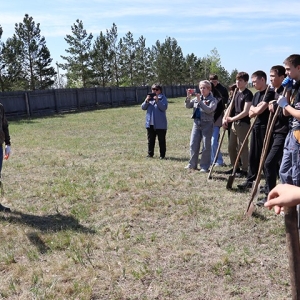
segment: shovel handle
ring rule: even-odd
[[[209,171],[208,178],[206,179],[211,179],[211,175],[215,164],[219,153],[220,151],[221,145],[222,145],[226,130],[227,129],[224,129],[222,134],[221,141],[220,139],[219,143],[214,159]],[[226,109],[225,114],[226,117],[229,116],[232,110],[234,103],[234,98],[237,92],[237,87],[234,91],[232,99],[230,104],[228,108]]]
[[[292,293],[292,300],[300,300],[300,256],[299,235],[297,225],[297,214],[296,207],[284,207],[284,217],[286,233],[286,241],[289,263],[289,270],[291,283]]]

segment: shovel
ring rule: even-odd
[[[261,156],[260,161],[259,167],[256,180],[257,181],[253,182],[253,186],[250,199],[248,203],[247,209],[245,215],[247,216],[251,216],[255,209],[253,202],[258,196],[258,186],[260,182],[262,170],[266,156],[268,150],[269,144],[273,129],[275,123],[279,112],[280,108],[278,107],[270,124],[270,126],[267,126],[268,130],[267,129],[267,134],[264,141],[264,145]],[[283,92],[283,95],[287,94],[286,93],[286,87]],[[271,120],[270,116],[269,121]]]
[[[229,177],[227,181],[226,189],[232,189],[232,186],[235,178],[237,166],[238,165],[240,156],[245,145],[250,134],[252,130],[254,125],[257,118],[257,115],[251,124],[251,125],[247,133],[241,146],[237,155],[237,157],[233,167],[233,171],[231,175],[229,175]]]
[[[229,176],[226,187],[227,189],[231,189],[232,187],[233,182],[235,178],[235,175],[238,162],[243,149],[250,134],[256,121],[257,117],[258,116],[256,116],[249,129],[239,150],[233,169],[233,171],[232,175]],[[268,85],[266,90],[262,102],[265,99],[266,95],[270,88],[270,85]]]
[[[292,300],[300,300],[300,256],[299,235],[297,225],[297,214],[296,207],[284,207],[284,217],[286,233],[286,242],[288,254],[289,264],[289,269],[290,277],[292,292]]]
[[[212,179],[212,177],[211,175],[215,164],[217,160],[220,149],[226,132],[226,129],[223,129],[223,132],[220,140],[219,143],[214,159],[209,172],[207,180],[208,179]],[[223,117],[228,117],[231,113],[234,104],[234,100],[237,90],[238,89],[235,89],[230,104],[225,113],[225,116]]]
[[[258,170],[256,179],[253,183],[250,200],[249,201],[246,213],[247,216],[251,216],[255,209],[255,207],[253,203],[258,197],[258,188],[260,183],[261,175],[266,156],[268,149],[270,139],[275,122],[276,121],[279,110],[279,108],[277,108],[272,121],[267,132],[264,143],[264,147],[263,147],[261,156]],[[271,119],[271,112],[270,115],[269,122]]]

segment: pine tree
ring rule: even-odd
[[[38,88],[43,89],[50,87],[54,82],[53,78],[56,73],[53,67],[51,67],[52,58],[50,56],[50,52],[47,47],[45,38],[40,33],[40,23],[35,24],[32,17],[27,14],[26,13],[22,23],[15,24],[15,33],[11,41],[10,46],[17,49],[19,41],[21,44],[21,52],[18,58],[22,60],[22,72],[25,86],[24,89],[34,90]]]
[[[112,55],[109,51],[109,43],[106,36],[101,31],[99,37],[97,37],[94,43],[91,53],[91,63],[93,71],[93,83],[96,85],[100,85],[103,87],[108,86],[111,81],[112,73],[111,69],[110,68],[110,63],[112,59]]]
[[[22,70],[22,61],[21,57],[22,51],[22,45],[20,41],[16,37],[7,39],[6,43],[1,41],[2,29],[0,25],[0,84],[2,92],[6,91],[19,90],[23,89],[24,86],[26,86]]]
[[[147,49],[146,44],[146,39],[142,36],[137,40],[136,47],[136,85],[139,86],[143,86],[153,84],[151,83],[153,74],[152,69],[153,69],[151,57],[151,51],[149,47]]]
[[[69,45],[69,49],[64,50],[71,55],[65,56],[61,55],[62,58],[68,62],[59,65],[62,69],[67,70],[68,85],[72,87],[88,87],[91,85],[92,75],[90,55],[90,51],[93,35],[87,33],[83,26],[83,22],[77,18],[76,22],[71,27],[72,35],[66,35],[65,40]]]
[[[117,27],[115,23],[114,22],[111,29],[106,31],[106,34],[109,45],[109,55],[111,58],[110,64],[110,68],[112,71],[112,80],[111,84],[114,86],[119,86],[120,84],[120,49],[122,44],[122,40],[121,39],[118,43],[117,41],[118,37]]]

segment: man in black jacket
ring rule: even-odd
[[[0,146],[1,144],[0,151],[0,187],[1,193],[3,188],[2,185],[1,178],[1,174],[3,159],[3,155],[4,159],[8,159],[10,154],[10,137],[9,133],[8,124],[5,114],[4,108],[2,104],[0,102]],[[0,211],[6,212],[10,212],[10,208],[6,207],[1,204],[0,205]],[[4,144],[5,146],[5,151],[4,149],[5,156],[3,154],[3,150],[2,145]]]
[[[220,127],[222,126],[222,120],[225,107],[228,101],[229,95],[228,90],[218,81],[218,77],[216,74],[212,74],[208,77],[212,85],[212,90],[214,97],[218,100],[218,104],[214,115],[214,129],[212,139],[211,163],[212,164],[218,147]],[[216,162],[216,166],[224,166],[224,163],[221,152],[219,152]]]

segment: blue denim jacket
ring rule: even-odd
[[[167,123],[166,112],[168,105],[168,101],[164,94],[159,94],[158,97],[158,101],[157,103],[148,102],[144,101],[141,106],[142,110],[147,110],[145,120],[145,127],[148,128],[150,127],[150,123],[152,112],[153,114],[153,121],[154,129],[167,129]]]

